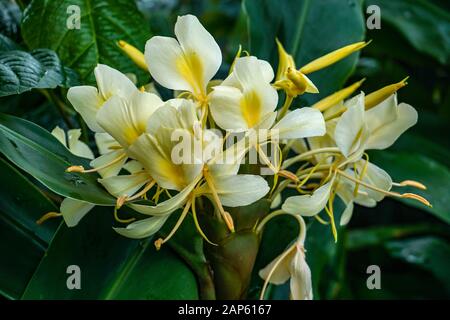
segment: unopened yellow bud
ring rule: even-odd
[[[329,53],[317,59],[312,61],[300,69],[301,73],[308,74],[314,72],[327,67],[345,58],[351,54],[363,48],[368,45],[370,41],[368,42],[359,42],[352,44],[346,46]]]
[[[407,77],[401,81],[397,83],[386,86],[376,91],[369,94],[365,97],[365,106],[366,110],[371,108],[377,105],[399,90],[400,89],[407,85],[407,81],[409,77]]]
[[[321,111],[322,112],[333,106],[346,99],[354,93],[362,84],[365,80],[366,79],[363,79],[345,88],[338,91],[314,104],[312,107],[317,109]]]
[[[312,83],[312,81],[301,72],[297,70],[289,67],[286,74],[288,79],[294,84],[296,93],[294,96],[305,93],[305,92],[312,93],[319,93],[319,91],[316,86]]]
[[[139,67],[144,70],[148,70],[148,67],[145,61],[145,58],[143,53],[135,47],[122,40],[120,40],[119,42],[118,40],[118,45],[125,54],[127,54],[130,59]]]
[[[296,69],[295,62],[292,56],[286,52],[286,51],[281,43],[277,38],[276,41],[278,50],[279,60],[277,72],[276,77],[276,81],[284,79],[289,68]]]

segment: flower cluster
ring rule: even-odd
[[[75,164],[66,170],[73,172],[98,172],[103,187],[117,199],[116,210],[125,205],[146,217],[138,220],[116,218],[127,226],[113,229],[125,237],[142,238],[155,234],[175,211],[181,211],[177,222],[166,238],[155,240],[157,248],[170,239],[188,214],[192,214],[198,230],[205,240],[211,243],[197,221],[196,204],[202,197],[210,200],[218,219],[222,219],[231,233],[235,231],[233,218],[225,208],[246,206],[264,198],[271,200],[273,212],[261,218],[255,230],[260,233],[270,218],[285,213],[297,219],[300,226],[299,238],[283,253],[259,273],[267,283],[281,284],[291,278],[291,296],[295,299],[312,299],[310,271],[305,259],[304,241],[307,232],[303,217],[314,217],[322,223],[329,224],[337,240],[333,204],[336,194],[346,205],[339,224],[348,224],[355,204],[371,207],[386,196],[412,198],[429,205],[427,201],[417,194],[393,192],[392,187],[412,186],[424,189],[423,185],[414,181],[393,182],[386,172],[369,161],[366,151],[373,149],[381,150],[391,146],[400,135],[417,122],[417,112],[409,104],[397,104],[396,91],[405,85],[405,80],[367,95],[362,92],[350,98],[361,85],[361,81],[341,90],[309,107],[293,108],[298,95],[320,92],[307,75],[330,65],[365,47],[368,43],[360,42],[338,49],[299,68],[277,39],[279,62],[276,75],[268,62],[249,55],[241,57],[241,49],[231,65],[228,75],[224,80],[213,79],[222,63],[221,51],[214,39],[193,15],[180,16],[175,25],[175,38],[155,36],[147,42],[144,54],[122,41],[118,44],[139,66],[148,69],[153,79],[160,85],[175,92],[175,98],[163,101],[155,90],[145,87],[139,88],[125,75],[105,65],[98,65],[94,71],[98,87],[82,86],[70,88],[67,98],[94,133],[100,156],[92,160],[90,169]],[[75,226],[94,204],[66,198],[61,205],[61,213],[68,226]],[[69,133],[69,147],[72,152],[88,158],[94,157],[87,146],[78,141],[79,131]],[[252,153],[257,155],[257,168],[267,168],[270,175],[242,174],[241,166],[248,161]],[[283,199],[284,189],[295,189],[299,194]],[[53,132],[65,143],[65,133],[57,129]],[[280,96],[285,101],[277,111]],[[272,154],[267,153],[267,145],[272,147]],[[319,216],[324,211],[329,218]]]

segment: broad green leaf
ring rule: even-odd
[[[105,208],[97,207],[83,219],[77,227],[69,228],[63,225],[59,228],[46,254],[29,284],[23,297],[25,299],[194,299],[198,298],[196,280],[189,268],[165,245],[159,252],[154,248],[152,239],[134,240],[123,237],[112,230],[112,208]],[[69,265],[78,265],[81,271],[81,290],[68,290],[66,283],[69,276],[66,272]]]
[[[97,181],[98,175],[94,174],[71,173],[65,172],[68,167],[74,165],[82,165],[87,168],[89,167],[89,160],[75,156],[53,136],[46,130],[28,121],[15,117],[3,114],[0,114],[0,150],[9,160],[22,169],[30,174],[54,192],[64,196],[89,202],[101,205],[114,205],[116,200],[104,190]]]
[[[367,0],[366,5],[376,5],[380,7],[382,21],[386,22],[394,26],[410,43],[416,49],[434,58],[443,64],[448,64],[450,60],[450,14],[446,11],[434,5],[428,1],[420,0]]]
[[[407,225],[389,225],[355,229],[350,231],[348,231],[346,241],[346,250],[358,250],[383,244],[385,242],[404,238],[414,236],[429,234],[445,235],[448,231],[448,227],[442,227],[441,225],[431,224],[412,224]]]
[[[12,40],[6,36],[2,34],[0,34],[0,52],[14,50],[18,50],[19,48],[19,46]]]
[[[424,184],[428,190],[421,190],[410,188],[393,188],[402,193],[409,192],[413,192],[423,196],[432,204],[432,208],[426,206],[417,201],[409,199],[401,199],[401,201],[429,212],[445,222],[450,223],[450,199],[448,196],[448,190],[450,190],[450,172],[448,168],[426,156],[415,153],[389,152],[387,151],[378,152],[374,151],[371,155],[371,160],[390,174],[394,181],[399,182],[406,180],[415,180]]]
[[[275,41],[276,36],[283,43],[287,51],[292,54],[299,68],[303,65],[329,52],[351,43],[362,41],[364,37],[365,24],[360,1],[356,0],[350,0],[346,1],[338,0],[244,0],[243,5],[248,17],[248,29],[251,54],[263,59],[268,59],[273,62],[277,60],[277,53]],[[335,91],[341,87],[353,71],[357,61],[357,53],[333,66],[315,73],[311,74],[311,78],[321,93],[317,95],[308,95],[304,98],[310,103]]]
[[[431,237],[424,237],[400,241],[392,241],[385,244],[388,251],[393,257],[400,259],[406,262],[417,266],[432,273],[446,288],[450,295],[450,273],[448,272],[450,267],[450,246],[448,242],[439,238]]]
[[[7,215],[19,227],[26,230],[31,235],[44,243],[48,243],[51,239],[58,225],[58,221],[49,220],[44,225],[37,225],[36,221],[46,213],[52,211],[58,211],[58,209],[52,201],[38,188],[33,184],[16,169],[5,160],[0,157],[0,174],[3,183],[0,184],[0,192],[2,200],[0,203],[0,211]]]
[[[31,183],[17,170],[0,157],[0,175],[2,179],[0,190],[2,201],[0,201],[0,233],[3,239],[0,243],[0,251],[2,255],[2,263],[0,263],[0,291],[5,297],[16,299],[20,297],[44,253],[48,243],[60,221],[56,220],[50,221],[41,226],[37,225],[35,221],[47,212],[57,210],[56,206],[35,186]]]
[[[137,68],[130,59],[123,54],[116,44],[117,40],[124,40],[128,42],[142,50],[146,42],[150,37],[146,22],[137,9],[134,1],[124,0],[33,0],[25,10],[22,22],[22,34],[25,41],[30,48],[48,48],[56,51],[65,65],[77,71],[83,80],[92,81],[94,68],[99,63],[106,64],[123,72],[136,72]],[[80,28],[76,29],[76,23],[77,14],[79,14],[80,22]]]
[[[11,37],[15,37],[19,32],[19,27],[21,16],[21,12],[19,7],[16,2],[17,1],[11,0],[5,0],[0,2],[0,33],[7,36]]]
[[[10,217],[2,212],[0,212],[0,232],[2,236],[2,240],[0,243],[0,251],[2,254],[2,261],[0,264],[0,295],[10,299],[19,299],[23,293],[36,268],[45,252],[46,244],[42,243],[37,237],[33,237],[29,232],[16,224]]]
[[[75,76],[73,72],[67,74],[68,69],[64,68],[55,52],[47,49],[38,49],[29,53],[17,50],[6,51],[0,52],[0,97],[15,94],[19,94],[34,89],[54,88],[58,86],[66,86],[66,84],[75,82],[66,78]]]

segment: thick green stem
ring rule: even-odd
[[[256,233],[255,228],[258,221],[264,218],[269,212],[270,203],[266,198],[246,207],[234,208],[228,210],[233,218],[236,229],[234,233],[229,232],[225,224],[216,218],[210,217],[202,217],[206,219],[202,222],[207,225],[211,235],[211,240],[219,246],[215,246],[205,243],[205,253],[210,264],[213,270],[214,282],[216,290],[216,298],[221,299],[230,300],[246,298],[254,266],[260,243],[260,236]]]

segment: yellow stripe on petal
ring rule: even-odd
[[[358,43],[351,44],[331,52],[317,59],[312,61],[300,69],[301,73],[308,74],[314,72],[327,67],[343,59],[353,53],[367,46],[371,42],[356,42]]]
[[[258,95],[254,90],[249,92],[245,93],[243,98],[240,102],[240,107],[242,115],[246,122],[249,128],[251,128],[260,122],[261,118],[261,101]]]
[[[203,66],[199,56],[194,52],[186,53],[180,57],[176,61],[176,66],[178,71],[182,76],[189,84],[193,90],[196,95],[204,95],[205,93],[203,74]]]

